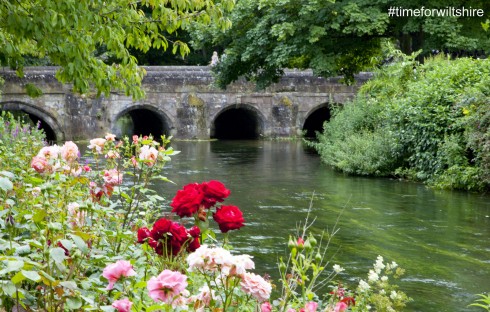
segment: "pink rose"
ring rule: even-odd
[[[113,289],[114,284],[122,277],[127,277],[137,275],[129,261],[124,260],[120,260],[115,263],[108,265],[103,271],[102,276],[109,280],[109,284],[106,289],[109,290]]]
[[[59,146],[55,145],[51,146],[46,146],[42,148],[41,149],[39,152],[37,156],[40,156],[45,158],[49,160],[53,159],[57,159],[59,155],[60,151],[60,150]]]
[[[76,161],[79,157],[80,153],[78,148],[76,144],[72,141],[68,141],[60,148],[61,156],[66,162],[70,163]]]
[[[334,312],[344,312],[348,307],[348,305],[344,302],[338,302],[335,307]]]
[[[90,145],[89,144],[88,148],[96,151],[97,153],[102,154],[103,149],[106,141],[106,139],[102,138],[96,138],[89,141]]]
[[[115,141],[116,136],[115,135],[110,133],[106,133],[105,138],[107,141]]]
[[[112,306],[118,310],[118,312],[128,312],[131,310],[131,306],[134,304],[127,298],[125,298],[123,299],[114,301],[112,304]]]
[[[122,183],[122,180],[123,174],[116,169],[109,169],[111,170],[106,170],[105,169],[103,178],[105,182],[111,186],[118,185]]]
[[[318,305],[318,303],[314,302],[308,302],[307,304],[306,302],[305,308],[305,312],[316,312]]]
[[[48,166],[48,162],[47,162],[46,158],[45,158],[41,156],[34,156],[31,162],[31,167],[39,173],[41,173],[45,172]]]
[[[244,273],[242,279],[240,283],[242,290],[246,293],[251,295],[256,298],[260,302],[267,301],[269,298],[271,293],[272,287],[270,283],[260,276],[253,273],[247,273]]]
[[[143,161],[146,165],[150,166],[150,167],[154,165],[158,157],[158,152],[154,147],[150,147],[146,145],[142,147],[139,155],[139,159]]]
[[[261,304],[260,309],[261,307],[261,312],[270,312],[272,311],[272,307],[270,303],[269,302],[265,302]]]
[[[164,270],[156,277],[152,277],[147,283],[147,288],[149,292],[149,296],[156,302],[161,301],[165,303],[172,303],[175,297],[185,290],[187,283],[187,277],[179,272],[168,270]]]

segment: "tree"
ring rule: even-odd
[[[204,24],[212,24],[222,29],[230,26],[229,20],[223,15],[232,9],[234,0],[213,1],[209,0],[90,0],[24,0],[20,1],[0,0],[0,62],[14,69],[22,76],[22,70],[28,57],[46,58],[53,64],[61,66],[56,75],[57,79],[63,83],[72,83],[74,91],[85,93],[93,87],[100,93],[108,94],[112,89],[124,90],[125,94],[134,98],[142,98],[144,94],[140,87],[145,72],[143,68],[138,67],[137,60],[130,52],[136,50],[147,52],[150,48],[167,49],[171,44],[173,53],[179,52],[184,56],[189,50],[188,45],[179,40],[171,41],[167,38],[179,29],[185,29],[193,23]],[[105,61],[116,60],[111,63]]]
[[[490,3],[482,0],[432,0],[426,1],[387,0],[240,0],[231,14],[232,27],[223,34],[214,31],[214,41],[225,43],[226,49],[226,56],[216,68],[218,85],[223,87],[243,76],[255,82],[260,89],[282,76],[284,68],[312,68],[316,74],[323,76],[344,75],[347,82],[352,81],[355,73],[378,65],[387,58],[383,53],[383,42],[387,40],[395,41],[407,52],[423,49],[422,55],[427,55],[433,50],[459,53],[463,51],[470,52],[481,49],[488,51],[490,46],[487,34],[481,29],[481,23],[485,21],[486,17],[390,17],[388,13],[389,7],[410,8],[416,9],[424,7],[437,9],[470,7],[481,9],[486,13],[490,11]]]

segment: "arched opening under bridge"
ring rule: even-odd
[[[52,124],[53,118],[25,104],[11,102],[13,103],[6,103],[0,104],[0,111],[7,111],[11,113],[14,117],[22,120],[33,128],[37,128],[42,130],[45,135],[46,141],[51,143],[56,142],[64,139],[62,134],[57,132]]]
[[[210,136],[213,138],[223,140],[251,140],[260,138],[263,131],[263,122],[258,112],[251,107],[245,106],[238,107],[234,106],[224,110],[218,114],[213,123]]]
[[[330,108],[328,104],[324,104],[310,112],[304,123],[302,131],[303,130],[305,133],[304,137],[309,138],[316,138],[316,132],[323,132],[323,126],[324,122],[330,120],[331,114]]]
[[[159,140],[162,135],[168,136],[170,133],[170,125],[167,118],[161,113],[145,107],[136,107],[122,112],[116,119],[115,124],[113,127],[112,132],[119,138],[126,136],[132,137],[134,135],[148,136],[152,135],[154,139]]]

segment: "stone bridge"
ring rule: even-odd
[[[315,131],[321,130],[323,122],[329,119],[331,106],[335,104],[343,104],[354,96],[359,85],[369,78],[369,74],[361,74],[357,80],[357,85],[349,86],[341,83],[339,78],[324,79],[314,76],[311,71],[287,71],[279,82],[262,91],[257,91],[252,83],[239,81],[222,90],[213,86],[213,77],[209,67],[194,67],[147,67],[147,75],[143,81],[142,87],[147,95],[145,99],[137,101],[114,91],[109,97],[98,97],[94,94],[79,95],[72,92],[70,85],[63,85],[55,79],[56,67],[38,67],[26,68],[24,78],[18,78],[13,71],[3,69],[0,73],[5,80],[0,92],[0,110],[21,111],[28,115],[34,123],[40,122],[50,140],[80,140],[103,136],[108,132],[114,133],[119,136],[134,134],[152,134],[157,137],[163,134],[170,135],[177,139],[249,139],[297,136],[303,134],[313,136]],[[30,83],[35,85],[43,91],[43,95],[36,98],[28,97],[25,86]]]

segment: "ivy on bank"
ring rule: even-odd
[[[407,56],[400,53],[397,57],[397,61],[385,66],[376,72],[374,78],[362,86],[359,94],[355,100],[341,109],[334,108],[333,118],[325,124],[323,133],[318,135],[319,142],[313,144],[320,154],[324,162],[346,173],[359,175],[394,176],[425,182],[432,186],[442,188],[484,191],[490,189],[490,61],[485,59],[474,59],[464,58],[453,60],[440,56],[426,60],[422,65],[415,60],[416,55]]]

